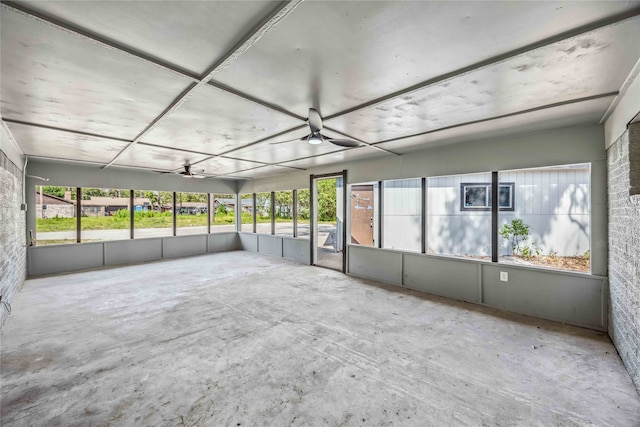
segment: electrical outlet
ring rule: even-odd
[[[500,272],[500,281],[508,282],[508,272]]]

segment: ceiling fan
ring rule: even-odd
[[[165,174],[169,173],[180,175],[186,178],[207,178],[205,177],[207,176],[196,173],[192,170],[191,165],[187,163],[186,162],[183,166],[184,170],[180,171],[172,172],[161,172]],[[204,172],[204,169],[200,169],[196,172]]]
[[[310,107],[307,121],[309,125],[310,134],[302,138],[272,143],[273,144],[279,144],[299,140],[308,142],[309,144],[316,145],[326,141],[339,146],[348,148],[357,147],[361,145],[359,142],[348,139],[341,139],[331,138],[320,133],[323,127],[322,118],[317,110]]]

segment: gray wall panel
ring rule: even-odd
[[[606,321],[603,317],[603,290],[605,279],[592,276],[509,267],[505,265],[486,265],[482,264],[483,302],[488,305],[516,312],[557,320],[573,324],[592,327],[598,329],[604,329]],[[508,282],[503,282],[499,280],[500,272],[508,272]]]
[[[258,238],[256,234],[248,233],[238,233],[242,250],[253,252],[258,252]]]
[[[230,251],[242,249],[241,248],[240,240],[237,232],[233,232],[229,233],[217,233],[208,235],[208,251],[209,253]]]
[[[309,247],[310,241],[307,239],[283,238],[283,257],[287,259],[309,265],[310,263],[310,249]]]
[[[283,256],[282,241],[282,237],[266,235],[258,235],[258,251],[259,253],[271,256],[281,257]]]
[[[348,267],[347,272],[352,275],[371,279],[387,283],[402,285],[402,253],[393,251],[363,247],[362,246],[348,245]]]
[[[207,235],[193,235],[191,236],[167,237],[163,239],[163,258],[174,258],[181,257],[204,254],[207,253]]]
[[[112,266],[131,263],[145,262],[162,259],[162,238],[152,238],[148,239],[114,241],[104,242],[104,261],[106,266]]]
[[[474,302],[480,302],[479,287],[478,263],[432,257],[422,255],[404,254],[404,285],[411,288],[450,298]]]
[[[28,247],[29,261],[29,275],[34,276],[80,270],[99,267],[103,266],[103,243],[91,243],[36,247]]]

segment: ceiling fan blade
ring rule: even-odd
[[[311,131],[311,133],[316,133],[321,131],[322,129],[322,119],[318,111],[313,108],[309,108],[309,113],[308,120]]]
[[[361,145],[359,142],[353,140],[345,139],[334,139],[328,138],[327,141],[333,144],[343,147],[351,148],[353,147],[357,147]]]

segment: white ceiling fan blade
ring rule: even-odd
[[[327,141],[335,145],[336,145],[349,148],[356,147],[360,146],[360,143],[356,141],[347,139],[338,139],[326,138]]]
[[[313,108],[309,108],[309,113],[308,120],[312,135],[313,134],[314,134],[321,131],[322,129],[322,119],[318,111]]]

